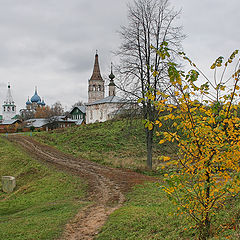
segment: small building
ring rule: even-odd
[[[75,125],[80,125],[84,123],[85,123],[86,117],[86,106],[76,106],[70,111],[69,116],[69,118],[77,124]]]
[[[62,128],[70,127],[76,124],[75,121],[69,120],[64,116],[54,116],[48,119],[42,118],[29,119],[25,121],[25,129],[29,129],[30,132],[30,129],[36,130],[45,131]]]
[[[22,122],[20,120],[16,119],[11,119],[9,120],[3,120],[0,124],[0,133],[14,133],[18,131],[18,129],[20,126]]]
[[[41,118],[38,118],[34,119],[29,119],[24,122],[25,124],[25,131],[38,130],[44,131],[48,130],[47,123],[48,125],[48,119]]]

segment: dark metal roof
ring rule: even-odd
[[[108,97],[101,99],[91,103],[88,103],[87,106],[99,104],[112,103],[118,103],[122,104],[127,102],[123,99],[116,96],[108,96]]]
[[[70,115],[74,110],[75,108],[79,109],[81,112],[85,114],[86,112],[86,106],[76,106],[70,111]]]

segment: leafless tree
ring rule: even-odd
[[[77,106],[84,106],[86,104],[84,102],[79,100],[79,101],[75,103],[72,105],[72,109]]]
[[[63,108],[61,103],[58,101],[52,105],[51,108],[51,115],[54,116],[60,116],[64,114],[64,108]]]
[[[117,68],[119,77],[118,87],[126,93],[128,98],[135,99],[135,101],[139,99],[144,99],[141,103],[142,109],[142,114],[143,118],[149,121],[154,121],[157,116],[152,101],[146,97],[146,93],[150,91],[157,100],[157,89],[163,92],[170,91],[166,70],[168,63],[160,58],[160,57],[155,50],[150,47],[153,46],[158,50],[163,42],[168,42],[168,48],[175,53],[181,49],[181,42],[185,37],[182,32],[182,27],[177,25],[177,20],[180,15],[180,11],[175,11],[170,5],[169,0],[134,0],[132,5],[128,5],[128,26],[121,26],[120,35],[122,42],[119,49],[116,53],[120,58],[120,63]],[[152,169],[152,152],[154,128],[150,129],[146,128],[147,160],[147,166]],[[153,74],[153,72],[157,73],[159,74]]]

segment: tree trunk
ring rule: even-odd
[[[147,127],[146,131],[146,135],[147,149],[147,167],[150,169],[152,169],[152,156],[153,140],[153,130],[149,130]]]

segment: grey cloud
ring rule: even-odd
[[[12,83],[13,96],[19,108],[24,107],[27,97],[33,94],[35,86],[38,86],[40,96],[50,105],[59,100],[65,105],[70,106],[78,100],[87,101],[87,82],[91,75],[94,60],[95,50],[99,49],[99,58],[102,75],[108,77],[111,61],[117,61],[112,52],[120,45],[120,40],[116,32],[123,25],[127,23],[126,1],[111,0],[8,0],[0,0],[0,104],[5,100],[7,81]],[[232,0],[227,2],[223,0],[204,0],[198,1],[180,0],[172,0],[172,4],[178,8],[183,8],[181,20],[188,37],[183,45],[186,52],[202,66],[208,65],[217,54],[222,50],[223,54],[240,46],[240,29],[238,25],[238,12],[240,5],[239,0]]]

